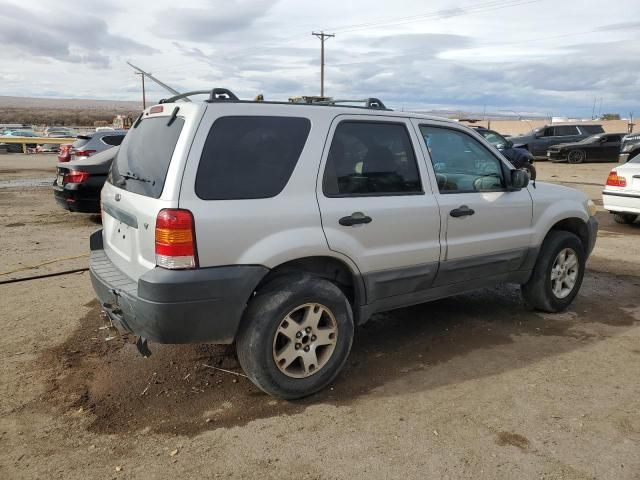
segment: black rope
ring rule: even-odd
[[[0,285],[20,282],[33,280],[51,277],[65,275],[75,273],[84,272],[90,269],[86,267],[84,268],[80,268],[51,273],[33,276],[14,279],[4,280],[0,280]]]

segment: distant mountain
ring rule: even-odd
[[[67,99],[0,96],[0,123],[14,123],[42,125],[56,125],[93,126],[95,121],[111,123],[117,114],[125,115],[135,118],[142,110],[141,102],[85,99]]]
[[[142,102],[128,101],[100,100],[90,99],[73,99],[51,98],[16,97],[10,96],[0,96],[0,108],[20,108],[31,109],[35,108],[52,109],[77,110],[114,110],[121,111],[142,110]]]

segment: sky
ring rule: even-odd
[[[321,0],[187,0],[183,3],[165,0],[59,0],[0,0],[0,95],[39,97],[139,100],[141,95],[140,79],[126,63],[127,59],[179,91],[227,87],[243,99],[263,94],[267,100],[284,100],[293,95],[319,95],[320,86],[320,41],[311,32],[336,33],[325,42],[325,94],[337,98],[377,97],[394,109],[442,109],[522,115],[568,116],[590,118],[594,111],[640,115],[640,0],[479,0]],[[147,97],[150,102],[168,96],[163,89],[147,81]]]

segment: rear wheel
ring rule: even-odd
[[[568,163],[572,164],[576,164],[583,163],[586,159],[586,153],[582,150],[574,150],[570,152],[569,153],[567,159]]]
[[[586,259],[584,248],[579,238],[572,233],[564,231],[551,231],[544,241],[531,277],[526,284],[522,285],[522,293],[526,303],[535,309],[552,313],[562,311],[569,306],[579,291],[583,279]]]
[[[638,217],[638,216],[639,215],[635,214],[615,213],[617,214],[614,214],[614,219],[617,223],[622,224],[633,224]]]
[[[286,399],[295,399],[310,395],[326,387],[339,373],[347,359],[353,341],[354,325],[351,307],[346,297],[338,287],[327,280],[305,275],[289,275],[278,278],[269,284],[251,300],[247,308],[237,340],[238,359],[248,377],[261,389],[271,395]]]

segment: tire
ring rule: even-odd
[[[305,397],[321,390],[333,381],[344,365],[350,352],[354,334],[354,324],[351,306],[342,291],[328,280],[301,274],[280,276],[268,284],[251,299],[244,316],[237,338],[236,348],[239,361],[244,371],[256,386],[270,395],[289,400]],[[313,319],[320,318],[313,330],[305,330],[305,318]],[[300,331],[305,336],[295,337]],[[329,344],[320,345],[322,339]],[[315,359],[316,367],[309,358]],[[278,363],[275,358],[282,355]]]
[[[623,224],[631,224],[635,222],[639,215],[635,214],[615,213],[614,215],[614,219],[616,223]]]
[[[572,303],[580,288],[584,276],[586,256],[581,240],[571,232],[551,230],[545,239],[530,278],[521,288],[525,303],[536,310],[552,313],[563,311]],[[561,259],[560,254],[567,251],[574,252],[576,263],[576,271],[573,277],[573,284],[571,288],[566,287],[561,289],[560,295],[553,291],[558,282],[565,286],[564,281],[552,280],[552,274],[559,275],[560,263],[555,263]],[[566,267],[566,282],[570,280],[572,269]],[[570,258],[567,254],[566,258],[568,266]]]
[[[572,150],[574,151],[570,151],[567,157],[567,160],[569,164],[576,164],[583,163],[586,159],[587,158],[586,153],[584,150]]]

